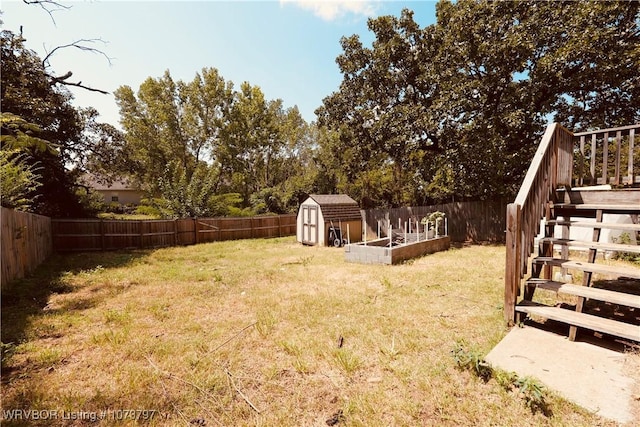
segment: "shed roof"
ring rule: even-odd
[[[360,209],[356,201],[351,198],[347,195],[341,194],[336,195],[310,195],[311,200],[312,199],[321,207],[323,216],[326,221],[333,221],[362,220]]]

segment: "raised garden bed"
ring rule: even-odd
[[[426,240],[418,240],[415,233],[407,236],[406,242],[400,242],[386,238],[377,239],[372,241],[349,244],[345,246],[345,261],[352,262],[367,264],[397,264],[406,260],[441,251],[447,250],[450,246],[450,236],[441,236]]]

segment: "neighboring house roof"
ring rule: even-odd
[[[310,195],[310,198],[316,202],[321,207],[323,216],[326,221],[334,221],[361,220],[362,218],[359,206],[355,200],[344,194],[340,194],[338,195]]]
[[[97,191],[137,191],[138,189],[133,186],[128,179],[124,178],[116,178],[110,185],[104,180],[94,175],[88,174],[84,174],[80,179],[84,184],[93,189]]]

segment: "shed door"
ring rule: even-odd
[[[318,206],[303,206],[303,228],[302,243],[314,245],[318,243]]]

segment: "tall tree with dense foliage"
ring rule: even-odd
[[[243,196],[245,204],[249,204],[250,196],[263,188],[269,187],[273,184],[275,163],[283,142],[279,137],[277,115],[281,107],[281,101],[267,101],[259,87],[244,82],[241,86],[239,91],[235,93],[234,100],[228,112],[225,123],[221,130],[222,135],[221,141],[215,152],[215,156],[223,171],[223,175],[235,190]]]
[[[166,167],[171,162],[178,162],[187,179],[191,178],[199,162],[210,159],[213,150],[217,143],[222,118],[230,103],[232,86],[223,79],[215,69],[205,68],[189,83],[175,82],[168,71],[160,78],[149,78],[142,83],[136,95],[129,86],[123,86],[116,90],[115,95],[120,110],[122,126],[126,134],[124,152],[126,163],[125,168],[138,178],[142,187],[151,192],[157,192],[159,179],[164,176]]]
[[[141,84],[136,95],[129,86],[122,86],[114,93],[119,106],[124,134],[120,144],[112,145],[115,169],[133,177],[139,186],[157,199],[164,200],[163,207],[175,216],[200,216],[210,214],[208,199],[217,192],[219,171],[211,162],[211,157],[217,145],[223,118],[231,100],[232,86],[221,77],[216,69],[205,68],[190,82],[175,81],[167,70],[161,78],[154,79],[150,77]]]
[[[165,203],[177,215],[208,215],[225,211],[219,207],[222,201],[234,202],[229,212],[241,213],[283,212],[290,210],[293,203],[297,204],[291,184],[300,164],[296,159],[307,140],[308,127],[296,108],[284,109],[281,100],[268,100],[259,87],[244,82],[237,91],[214,68],[205,68],[190,82],[174,81],[168,70],[161,79],[148,78],[140,87],[136,95],[129,86],[122,86],[115,92],[125,133],[122,145],[116,145],[119,168],[130,172],[150,194],[166,201],[174,199],[188,204],[180,208],[172,203]]]
[[[82,132],[82,121],[78,112],[71,104],[71,94],[49,79],[43,63],[35,53],[24,46],[25,39],[8,31],[1,31],[1,95],[3,115],[2,129],[3,139],[1,149],[18,149],[25,154],[21,156],[21,164],[28,167],[34,173],[39,185],[27,187],[31,189],[25,197],[32,201],[30,209],[38,213],[51,216],[83,216],[84,210],[75,193],[75,177],[65,166],[73,161],[82,151],[78,146]],[[7,112],[11,114],[10,119],[6,120]]]
[[[414,21],[412,12],[405,10],[400,17],[387,16],[369,20],[369,27],[376,37],[371,47],[364,47],[357,36],[342,38],[343,53],[336,60],[344,76],[340,89],[325,99],[317,112],[321,124],[339,133],[339,140],[332,150],[347,176],[346,188],[362,201],[369,200],[374,189],[378,189],[376,204],[409,204],[452,197],[485,197],[513,193],[519,185],[548,118],[554,116],[572,128],[613,126],[637,121],[640,117],[639,77],[640,53],[639,2],[482,2],[463,0],[458,2],[440,1],[437,6],[437,23],[421,29]]]

